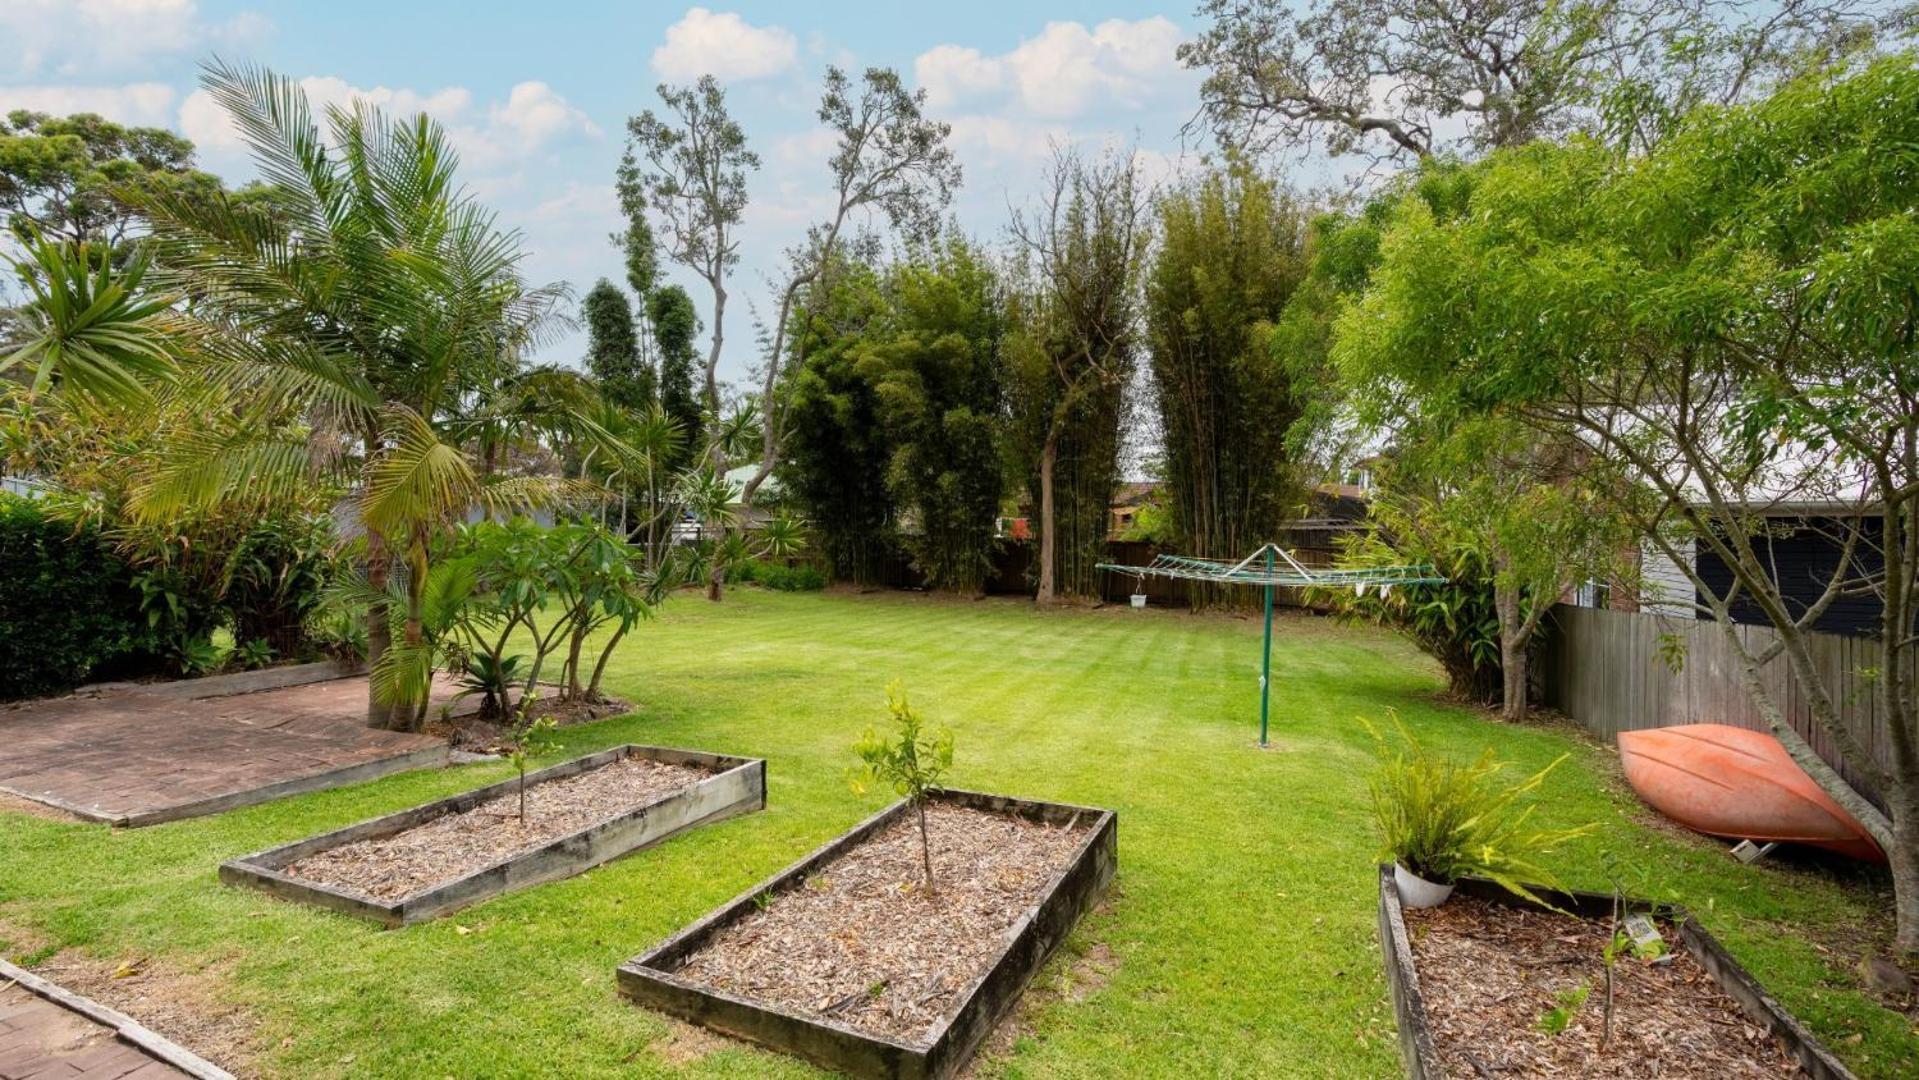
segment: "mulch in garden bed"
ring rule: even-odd
[[[384,901],[395,901],[420,893],[667,797],[712,775],[707,769],[628,756],[583,773],[529,785],[526,789],[526,821],[521,823],[517,792],[490,800],[463,812],[446,814],[393,835],[352,842],[299,859],[284,868],[286,874]]]
[[[447,739],[452,749],[474,753],[497,755],[508,750],[515,721],[509,718],[485,718],[474,712],[461,716],[430,718],[425,727],[426,733]],[[596,702],[577,700],[564,702],[549,698],[539,700],[534,710],[538,718],[550,718],[561,728],[634,712],[632,704],[619,698],[608,697]]]
[[[1404,911],[1436,1050],[1453,1077],[1570,1077],[1607,1076],[1726,1080],[1802,1075],[1800,1067],[1763,1027],[1753,1023],[1688,952],[1673,925],[1659,921],[1667,959],[1652,963],[1626,955],[1615,962],[1612,1040],[1601,1050],[1605,985],[1603,951],[1612,930],[1608,919],[1585,919],[1459,895],[1439,908]],[[1544,1018],[1575,1000],[1583,987],[1586,995],[1560,1033],[1548,1033]]]
[[[920,838],[915,815],[908,813],[813,873],[801,887],[776,894],[765,907],[720,930],[676,970],[678,977],[812,1018],[829,1019],[877,1037],[913,1043],[927,1039],[962,1005],[966,990],[1002,957],[1009,932],[1041,902],[1047,885],[1068,865],[1093,821],[1052,826],[1008,814],[992,813],[933,801],[926,806],[936,890],[929,894],[923,886]]]

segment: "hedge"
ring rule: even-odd
[[[0,701],[60,693],[130,660],[148,661],[153,644],[128,567],[95,532],[49,518],[38,503],[21,497],[0,493],[0,671]]]

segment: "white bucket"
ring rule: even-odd
[[[1148,598],[1146,594],[1140,593],[1135,593],[1130,596],[1131,607],[1142,609],[1146,607]]]
[[[1402,866],[1394,864],[1394,880],[1402,905],[1413,908],[1429,908],[1441,905],[1448,899],[1454,890],[1454,883],[1438,884],[1430,882],[1411,873]]]

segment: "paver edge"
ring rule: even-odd
[[[232,1074],[146,1027],[130,1017],[91,999],[68,990],[0,958],[0,980],[10,981],[41,998],[113,1030],[116,1037],[134,1046],[149,1056],[198,1080],[238,1080]]]

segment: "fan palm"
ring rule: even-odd
[[[377,669],[392,639],[385,583],[396,560],[406,567],[405,619],[397,620],[414,657],[421,646],[429,560],[436,541],[475,504],[524,503],[555,495],[555,483],[521,477],[499,478],[473,462],[469,443],[484,451],[487,438],[461,418],[524,369],[524,352],[558,321],[565,286],[527,287],[519,277],[520,242],[456,184],[457,158],[442,129],[423,115],[398,123],[362,102],[326,109],[323,133],[300,86],[269,71],[214,62],[204,70],[203,85],[247,143],[260,176],[282,194],[269,210],[220,197],[188,199],[162,191],[134,196],[152,225],[158,272],[206,330],[201,375],[246,392],[265,409],[298,413],[300,424],[216,424],[171,448],[135,506],[152,517],[311,484],[319,470],[347,474],[367,544],[368,654]],[[378,726],[412,727],[422,714],[420,679],[375,679],[368,721]],[[500,424],[532,422],[525,410],[508,410],[484,434],[498,443]]]

